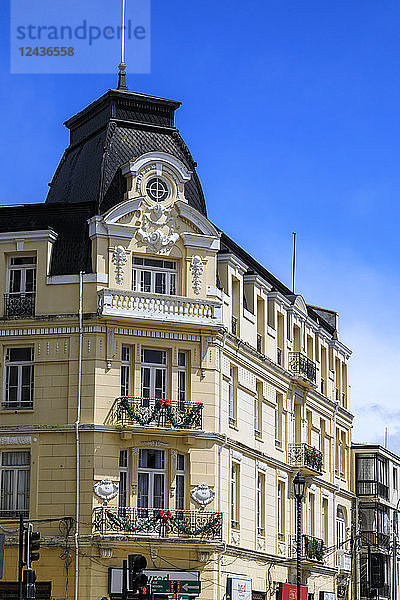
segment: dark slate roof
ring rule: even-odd
[[[221,245],[219,253],[221,254],[232,253],[243,261],[248,268],[248,273],[254,273],[258,274],[269,283],[272,285],[272,289],[281,293],[282,295],[293,298],[293,292],[275,277],[264,267],[259,263],[249,254],[237,244],[227,235],[221,231]],[[308,304],[307,309],[309,317],[318,323],[320,323],[323,328],[333,335],[335,328],[329,323]]]
[[[53,229],[59,236],[54,244],[50,269],[50,275],[78,274],[81,270],[87,273],[92,273],[91,244],[88,234],[88,227],[87,220],[95,214],[95,207],[92,203],[68,204],[41,204],[12,205],[0,206],[0,232],[18,232]]]
[[[185,194],[189,204],[206,216],[206,206],[200,182],[195,169],[196,165],[185,143],[174,125],[174,112],[181,104],[175,101],[119,90],[109,90],[107,93],[65,123],[70,132],[70,144],[60,162],[50,186],[46,203],[72,203],[93,202],[100,214],[122,201],[126,186],[125,178],[121,175],[121,166],[133,158],[152,151],[162,151],[173,155],[182,161],[188,170],[193,172],[192,178],[185,186]]]

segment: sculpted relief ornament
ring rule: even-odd
[[[150,251],[156,253],[165,253],[174,245],[179,238],[179,234],[176,230],[175,216],[172,213],[172,208],[166,208],[160,204],[157,204],[147,210],[142,212],[142,221],[141,225],[137,231],[137,236],[142,243],[145,244]]]
[[[204,266],[203,268],[203,263],[201,257],[196,255],[192,257],[190,265],[190,269],[192,272],[192,279],[193,289],[195,294],[200,294],[201,288],[201,276],[203,272]]]
[[[127,258],[125,250],[121,245],[118,245],[113,252],[112,261],[115,265],[115,276],[117,284],[122,284],[123,280],[123,266],[127,263]]]
[[[105,479],[95,484],[93,489],[96,495],[100,498],[104,500],[105,504],[112,499],[118,495],[118,486],[108,478]]]
[[[214,500],[215,493],[206,483],[202,483],[195,488],[191,491],[191,496],[194,501],[201,505],[202,509],[203,508]]]

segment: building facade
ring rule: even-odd
[[[17,575],[17,516],[37,521],[42,535],[41,559],[36,564],[39,598],[103,599],[128,554],[145,554],[152,577],[184,570],[189,578],[200,574],[202,600],[220,600],[241,579],[257,600],[275,598],[279,584],[296,582],[295,505],[291,481],[300,470],[307,482],[302,514],[302,579],[311,599],[350,598],[350,538],[354,495],[351,490],[351,415],[348,362],[351,352],[339,339],[337,313],[306,304],[302,296],[295,294],[207,219],[205,201],[192,156],[175,126],[174,114],[180,103],[121,90],[111,90],[67,122],[71,140],[54,176],[45,204],[0,207],[1,319],[0,329],[2,394],[0,426],[1,488],[0,518],[7,535],[4,576],[0,586],[0,597],[12,597]]]
[[[397,551],[396,549],[398,532],[397,519],[400,497],[399,487],[400,457],[389,450],[379,445],[353,443],[355,486],[358,507],[356,523],[357,559],[355,564],[356,598],[370,598],[369,591],[373,590],[376,597],[394,600],[399,597],[399,587],[398,566],[396,562]]]

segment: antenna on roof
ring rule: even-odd
[[[295,279],[296,259],[296,232],[293,232],[293,252],[292,271],[292,291],[294,295],[295,293]]]
[[[121,42],[121,61],[119,65],[118,78],[118,90],[127,90],[126,79],[126,75],[125,52],[125,6],[126,0],[122,0],[122,19]]]
[[[387,448],[388,448],[388,427],[386,426],[384,430],[384,447]]]

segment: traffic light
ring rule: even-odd
[[[36,578],[36,573],[32,569],[28,569],[23,572],[23,579],[24,599],[36,599],[36,584],[35,586]]]
[[[138,588],[139,599],[142,600],[148,600],[151,596],[151,586],[149,585],[143,585]],[[145,576],[146,578],[147,580],[147,576]]]
[[[27,565],[28,569],[32,569],[32,561],[37,561],[40,557],[38,550],[40,549],[40,532],[33,532],[33,527],[30,522],[25,532],[25,564]]]
[[[128,562],[129,584],[129,591],[135,594],[139,593],[139,597],[143,598],[145,595],[147,598],[147,589],[148,577],[143,572],[147,565],[147,559],[142,555],[128,555]],[[145,589],[145,594],[143,594],[143,589]]]

